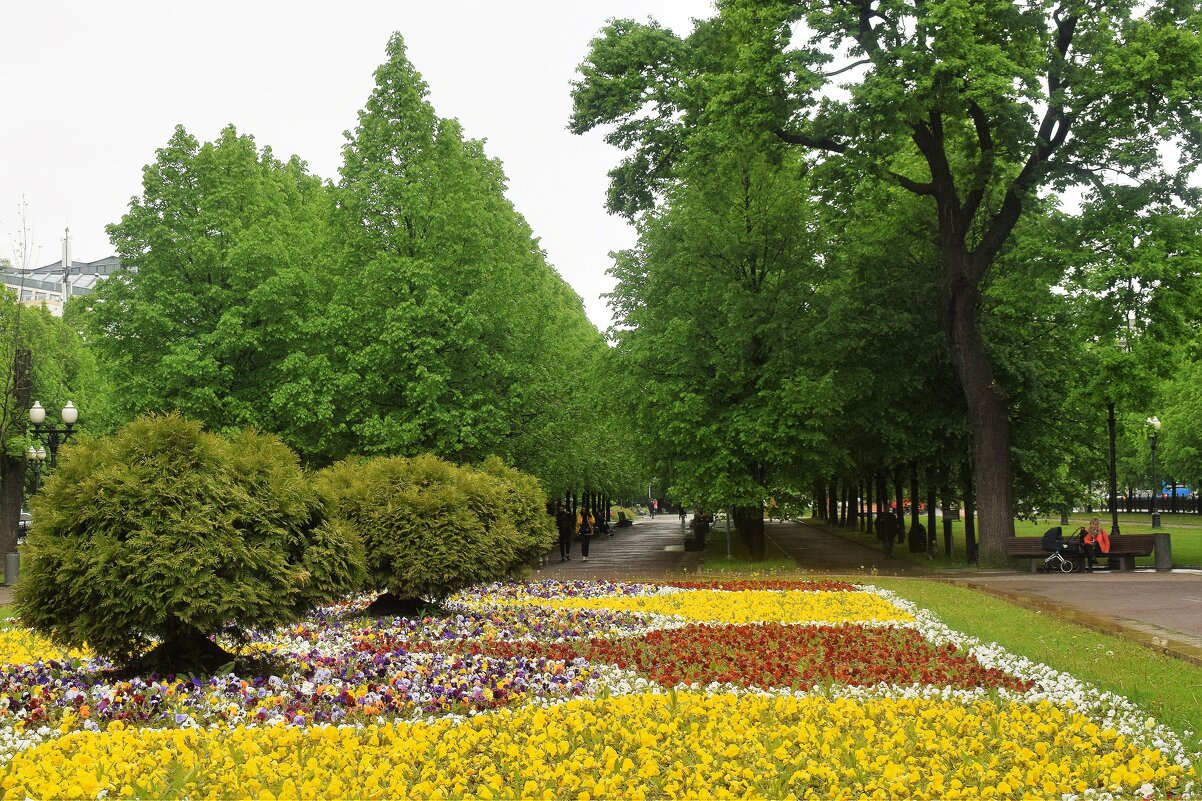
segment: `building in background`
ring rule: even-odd
[[[69,231],[63,242],[63,258],[56,262],[35,269],[22,269],[13,266],[9,260],[0,258],[0,280],[19,302],[32,306],[45,305],[55,316],[62,316],[64,298],[91,294],[98,282],[124,268],[118,257],[112,256],[89,262],[76,261],[70,258]],[[70,264],[69,270],[64,271],[63,264]]]

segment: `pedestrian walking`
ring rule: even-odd
[[[876,521],[876,533],[878,538],[882,543],[883,549],[886,557],[891,557],[892,552],[897,534],[897,518],[891,510],[887,508],[884,512],[880,513]]]
[[[679,506],[679,515],[680,521],[682,528],[685,527],[686,521],[686,513],[685,509],[681,503]]]
[[[562,563],[570,560],[571,543],[574,535],[574,529],[572,516],[562,501],[558,501],[556,509],[556,522]]]
[[[595,523],[595,519],[590,510],[586,508],[582,508],[578,510],[576,521],[576,528],[581,538],[581,551],[582,561],[587,562],[589,554],[589,548]]]

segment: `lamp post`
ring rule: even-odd
[[[49,464],[52,469],[56,467],[58,450],[61,445],[69,441],[74,433],[74,427],[78,419],[78,410],[71,401],[67,402],[61,413],[62,425],[46,424],[46,410],[36,400],[29,411],[29,419],[33,427],[33,433],[44,446],[49,455]]]
[[[1158,435],[1162,423],[1156,416],[1148,418],[1147,422],[1151,430],[1151,461],[1152,479],[1151,526],[1154,530],[1160,528],[1160,515],[1157,509],[1157,500],[1159,493],[1159,483],[1157,473],[1156,454]]]
[[[47,456],[45,448],[39,445],[36,449],[31,445],[26,452],[27,462],[28,467],[32,469],[33,473],[33,485],[32,494],[36,494],[38,490],[40,481],[40,473]]]

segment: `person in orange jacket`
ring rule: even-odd
[[[1110,541],[1106,530],[1101,526],[1098,517],[1093,517],[1082,538],[1083,549],[1087,559],[1088,569],[1092,570],[1099,553],[1108,555],[1110,548]]]

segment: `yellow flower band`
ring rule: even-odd
[[[697,590],[655,595],[552,599],[539,599],[528,603],[567,608],[602,609],[678,616],[690,621],[738,624],[766,622],[800,623],[885,622],[909,622],[915,619],[879,595],[865,592],[729,591]]]
[[[1054,797],[1091,788],[1127,795],[1150,782],[1164,794],[1184,783],[1187,769],[1168,760],[1160,751],[1141,748],[1083,716],[1051,705],[916,699],[871,699],[685,693],[637,695],[508,709],[464,719],[445,719],[355,728],[276,727],[196,730],[134,730],[114,724],[103,733],[77,732],[16,755],[0,780],[4,798],[110,797],[271,798],[632,798],[987,798]]]

